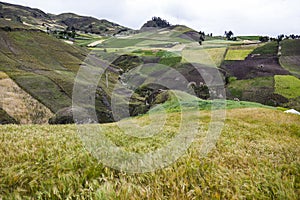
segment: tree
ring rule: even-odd
[[[234,35],[232,31],[230,30],[231,31],[226,32],[228,31],[225,31],[225,35],[227,39],[227,40],[231,40],[231,37]]]
[[[50,34],[51,31],[49,27],[46,28],[48,34]]]
[[[202,45],[202,42],[205,41],[205,32],[200,31],[199,34],[200,35],[199,40],[199,44]]]
[[[20,23],[23,23],[21,17],[20,16],[16,16],[16,21]]]
[[[282,41],[284,38],[284,34],[279,35],[277,37],[277,41],[278,43]]]
[[[260,36],[259,39],[260,42],[267,42],[271,39],[267,36]]]
[[[164,28],[169,27],[171,26],[169,22],[159,17],[155,17],[155,16],[151,18],[153,19],[149,21],[142,26],[145,27],[155,27]]]

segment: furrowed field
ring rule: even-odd
[[[224,128],[215,148],[204,158],[199,158],[199,150],[201,146],[201,135],[197,138],[185,154],[177,162],[166,168],[151,173],[139,174],[128,174],[104,166],[86,152],[77,134],[75,125],[50,126],[46,125],[30,125],[22,126],[12,125],[2,126],[0,130],[0,153],[1,157],[0,168],[0,199],[299,199],[300,193],[300,122],[300,116],[285,114],[279,111],[263,108],[245,108],[227,110],[227,117]],[[131,146],[132,141],[117,134],[117,127],[115,123],[102,125],[113,142],[135,151],[142,150],[148,142],[138,141]],[[168,114],[168,122],[161,137],[171,137],[173,129],[172,122],[181,115],[173,112]],[[202,111],[200,121],[202,126],[201,130],[206,130],[210,119],[209,111]],[[141,116],[134,119],[142,124],[147,122],[148,116]],[[164,145],[166,141],[157,136],[160,145]]]

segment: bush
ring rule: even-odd
[[[11,32],[12,30],[13,29],[9,26],[5,26],[3,29],[4,31]]]

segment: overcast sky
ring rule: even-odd
[[[159,16],[167,20],[172,24],[184,24],[198,31],[202,30],[208,33],[212,33],[215,35],[222,35],[225,30],[232,30],[237,35],[268,35],[275,36],[281,33],[288,34],[293,33],[300,34],[300,0],[86,0],[82,1],[66,0],[2,0],[8,3],[19,4],[41,9],[45,12],[56,14],[67,12],[71,12],[83,15],[92,16],[101,19],[106,19],[134,29],[138,29],[148,20],[153,16]]]

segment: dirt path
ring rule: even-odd
[[[98,44],[102,44],[105,40],[99,40],[94,42],[93,42],[87,45],[89,47],[94,47],[98,45]]]

